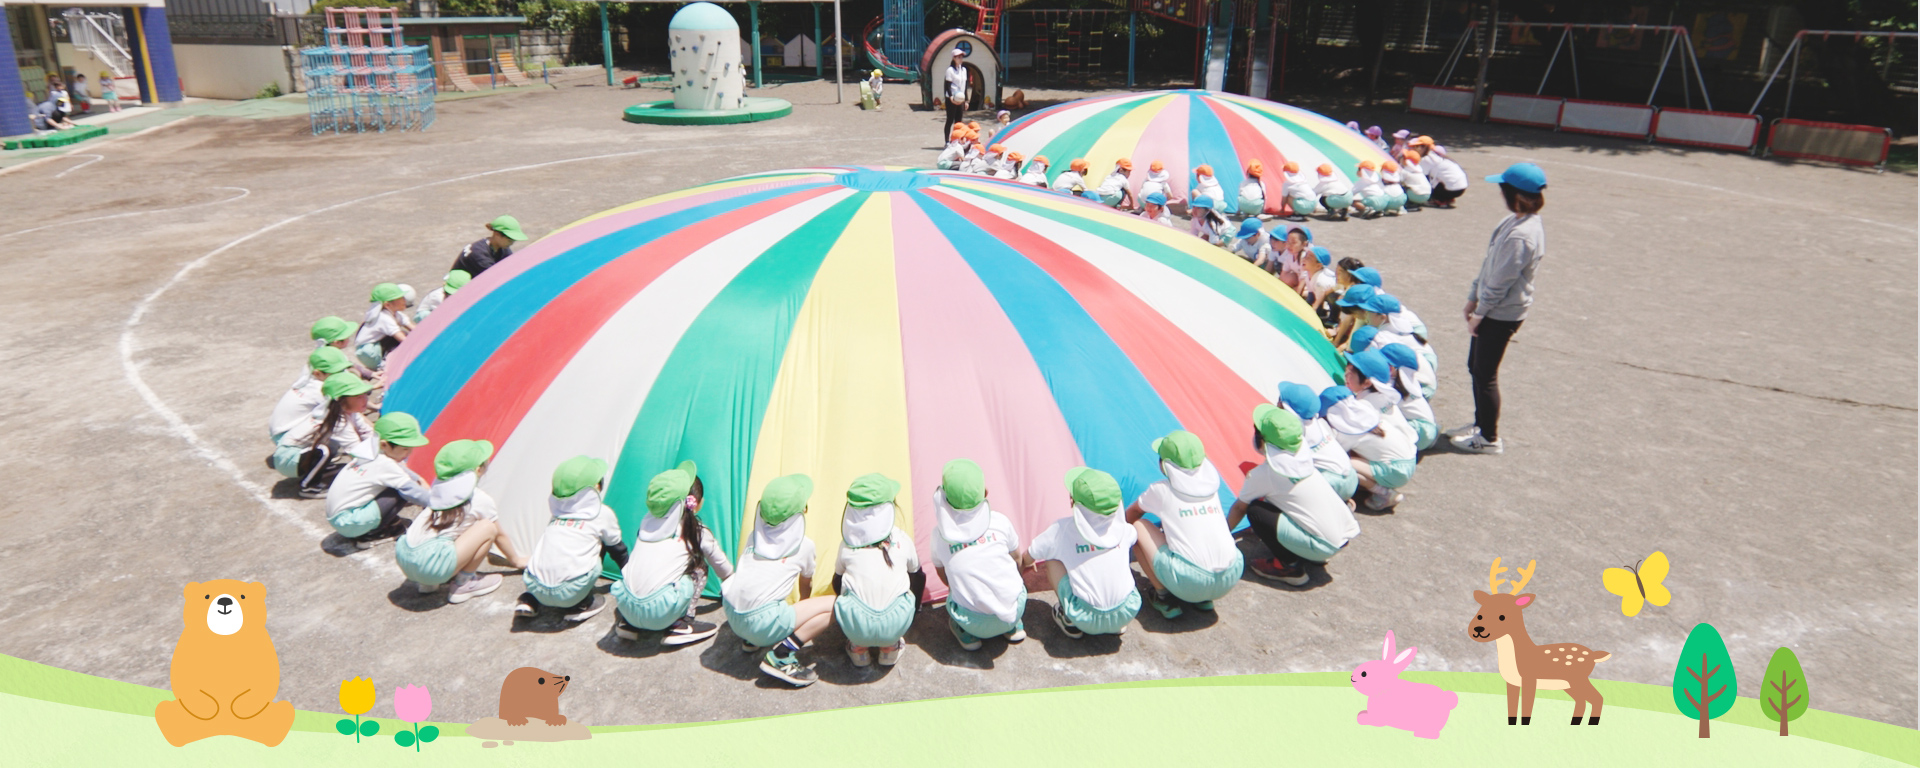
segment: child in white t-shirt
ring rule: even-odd
[[[1150,164],[1147,176],[1141,187],[1140,194],[1143,199],[1157,192],[1162,194],[1164,201],[1172,201],[1175,197],[1175,193],[1170,184],[1170,174],[1165,170],[1164,163],[1159,160],[1152,160]],[[1163,207],[1168,203],[1162,202]]]
[[[988,175],[998,178],[1010,180],[1015,179],[1017,175],[1017,170],[1023,159],[1020,153],[1007,151],[1003,145],[995,145],[991,148],[999,157],[988,169]]]
[[[1386,196],[1385,212],[1396,214],[1403,209],[1407,201],[1406,191],[1402,184],[1402,175],[1400,166],[1392,160],[1382,162],[1380,177]]]
[[[1259,219],[1250,217],[1242,221],[1228,250],[1234,253],[1263,270],[1268,270],[1274,255],[1270,235],[1262,229]]]
[[[1213,601],[1225,596],[1240,579],[1244,565],[1218,496],[1222,481],[1197,436],[1187,431],[1175,431],[1152,442],[1166,479],[1152,483],[1127,511],[1127,521],[1135,527],[1138,537],[1135,555],[1154,590],[1146,602],[1169,620],[1183,614],[1182,601],[1200,611],[1213,611]],[[1153,514],[1159,522],[1148,521],[1143,515]]]
[[[447,298],[451,296],[470,281],[472,276],[465,270],[456,269],[449,272],[443,280],[443,285],[431,291],[421,299],[413,318],[415,324],[422,322]]]
[[[1218,181],[1210,165],[1203,164],[1194,168],[1194,176],[1195,180],[1191,188],[1194,197],[1205,196],[1214,201],[1216,209],[1223,214],[1232,206],[1233,202],[1225,195],[1223,187]]]
[[[1047,581],[1055,586],[1058,601],[1052,612],[1055,623],[1067,637],[1077,639],[1087,634],[1120,634],[1137,613],[1141,602],[1129,564],[1129,553],[1139,536],[1133,527],[1118,519],[1122,496],[1117,482],[1108,473],[1085,467],[1075,467],[1065,477],[1073,502],[1071,513],[1037,535],[1028,548],[1033,561],[1044,564]]]
[[[1253,159],[1246,168],[1246,178],[1239,189],[1238,206],[1239,213],[1244,216],[1254,217],[1263,214],[1265,207],[1265,189],[1261,179],[1264,173],[1263,163]]]
[[[1328,249],[1322,246],[1310,246],[1302,251],[1300,260],[1301,270],[1304,276],[1299,287],[1303,299],[1318,313],[1322,311],[1329,298],[1333,295],[1337,287],[1337,277],[1333,259]]]
[[[1190,233],[1209,243],[1216,243],[1225,239],[1230,221],[1216,209],[1217,204],[1216,199],[1205,195],[1196,194],[1189,202],[1189,211]]]
[[[646,500],[648,514],[640,521],[626,565],[622,569],[621,580],[610,588],[616,605],[615,635],[626,640],[637,639],[640,631],[664,631],[663,644],[672,647],[705,640],[717,633],[718,625],[697,620],[694,601],[706,579],[709,568],[722,581],[733,575],[732,565],[712,535],[696,516],[704,500],[704,489],[694,462],[688,461],[658,474],[648,484]]]
[[[332,374],[322,385],[322,394],[326,402],[287,429],[277,443],[272,459],[273,467],[284,476],[299,479],[299,496],[311,499],[324,497],[334,477],[348,460],[348,453],[363,442],[371,441],[375,436],[372,426],[364,416],[372,387],[350,371]]]
[[[936,160],[936,168],[943,170],[958,170],[961,162],[965,158],[968,147],[965,137],[965,128],[957,125],[950,133],[949,141]]]
[[[1362,487],[1371,493],[1365,503],[1373,510],[1385,510],[1395,506],[1404,498],[1396,489],[1409,483],[1417,466],[1416,434],[1398,407],[1400,395],[1394,383],[1391,365],[1380,352],[1371,350],[1349,354],[1345,377],[1347,386],[1356,400],[1380,412],[1379,426],[1368,432],[1352,436],[1343,436],[1342,443],[1354,457],[1353,462]]]
[[[847,652],[854,667],[865,667],[873,663],[876,648],[880,666],[894,666],[904,648],[904,634],[910,628],[924,592],[924,580],[912,538],[895,526],[896,500],[900,484],[877,472],[858,477],[848,488],[842,526],[842,540],[835,566],[833,618],[848,639]]]
[[[1145,206],[1140,216],[1156,223],[1172,227],[1171,214],[1167,206],[1168,202],[1167,196],[1164,192],[1154,191],[1144,195]]]
[[[1320,205],[1326,209],[1330,216],[1342,221],[1347,220],[1349,210],[1354,200],[1354,189],[1352,184],[1342,176],[1336,175],[1333,166],[1329,164],[1321,164],[1316,170],[1319,179],[1313,191]]]
[[[1402,159],[1400,178],[1407,197],[1404,209],[1415,212],[1431,198],[1432,186],[1421,164],[1421,157],[1417,152],[1407,151],[1398,156]]]
[[[1402,343],[1390,343],[1378,349],[1393,367],[1394,384],[1400,396],[1398,407],[1402,415],[1416,434],[1415,451],[1424,451],[1436,441],[1438,434],[1437,420],[1429,402],[1423,394],[1418,375],[1422,361],[1413,347]]]
[[[1312,580],[1306,565],[1326,563],[1361,532],[1350,508],[1316,468],[1312,456],[1304,450],[1302,421],[1292,412],[1262,402],[1253,412],[1256,440],[1265,460],[1250,472],[1230,512],[1228,524],[1236,526],[1243,517],[1274,558],[1256,560],[1247,566],[1255,575],[1294,586],[1304,586]]]
[[[776,478],[768,483],[757,506],[753,531],[741,554],[735,573],[722,584],[722,602],[729,625],[748,653],[771,645],[759,665],[762,672],[799,688],[812,684],[819,678],[811,665],[803,665],[797,657],[802,647],[832,625],[834,597],[826,595],[812,596],[812,580],[817,558],[815,545],[806,535],[806,511],[813,488],[812,480],[802,473]],[[793,605],[785,602],[797,585],[803,598]]]
[[[507,533],[499,528],[497,507],[492,497],[476,488],[494,448],[485,440],[454,440],[441,447],[435,458],[436,481],[429,493],[428,511],[415,516],[406,533],[395,543],[395,559],[401,571],[423,593],[431,593],[452,582],[448,602],[457,604],[496,590],[504,580],[500,574],[478,575],[477,569],[486,559],[490,550],[497,547],[513,569],[525,569],[529,560],[519,553]]]
[[[324,380],[333,374],[346,371],[350,366],[345,354],[335,347],[322,346],[308,355],[306,369],[281,397],[270,414],[269,423],[269,434],[276,446],[285,433],[308,417],[326,401],[322,391]]]
[[[602,502],[608,462],[588,456],[576,456],[562,462],[553,473],[549,503],[551,517],[535,545],[524,578],[525,589],[513,609],[518,616],[534,616],[544,606],[563,609],[566,622],[577,625],[600,613],[608,602],[605,596],[592,591],[602,571],[602,554],[622,569],[630,558],[615,511]]]
[[[1377,218],[1384,210],[1387,202],[1384,185],[1380,178],[1377,164],[1371,160],[1362,160],[1356,169],[1356,181],[1354,187],[1352,207],[1362,218]]]
[[[943,468],[942,485],[932,494],[936,525],[931,545],[934,568],[949,590],[946,603],[950,629],[963,650],[974,651],[982,647],[982,638],[1005,636],[1009,643],[1019,643],[1026,638],[1022,616],[1028,595],[1021,573],[1033,563],[1020,548],[1020,538],[1007,517],[989,507],[983,473],[974,461],[955,458]]]
[[[1048,187],[1047,175],[1049,168],[1049,160],[1043,155],[1036,155],[1025,167],[1018,179],[1018,183],[1044,188]]]
[[[366,368],[377,371],[383,368],[385,356],[401,343],[412,328],[412,320],[406,315],[407,303],[405,287],[392,283],[382,283],[375,286],[371,293],[371,304],[352,342],[355,355]]]
[[[382,415],[373,426],[379,442],[366,441],[352,449],[348,465],[335,476],[326,494],[327,520],[338,535],[351,541],[359,549],[366,549],[376,539],[403,531],[399,511],[408,504],[426,507],[429,501],[429,490],[423,479],[403,464],[415,448],[426,445],[428,441],[421,433],[416,419],[409,414],[394,412]]]
[[[1278,404],[1301,419],[1303,428],[1303,447],[1312,459],[1314,466],[1343,499],[1350,499],[1357,487],[1358,477],[1345,450],[1334,437],[1333,430],[1322,415],[1324,410],[1320,395],[1304,384],[1285,382],[1280,384]]]
[[[986,172],[991,161],[985,146],[978,142],[974,142],[969,147],[965,156],[959,166],[959,170],[966,173],[979,175]]]
[[[1316,209],[1318,196],[1315,191],[1314,180],[1306,176],[1295,161],[1287,161],[1283,167],[1284,178],[1283,193],[1290,207],[1290,214],[1287,218],[1293,221],[1305,221]]]
[[[1072,159],[1069,164],[1069,170],[1056,176],[1050,188],[1057,192],[1063,192],[1076,195],[1088,188],[1084,177],[1089,167],[1086,159]]]
[[[1138,203],[1133,197],[1129,185],[1129,179],[1133,166],[1129,158],[1119,158],[1114,168],[1095,191],[1100,197],[1102,203],[1111,207],[1131,210],[1138,208]]]

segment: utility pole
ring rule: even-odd
[[[1482,107],[1486,94],[1487,76],[1493,43],[1498,31],[1497,25],[1499,0],[1491,0],[1489,13],[1483,29],[1484,37],[1482,41],[1478,71],[1476,78],[1472,108],[1472,121],[1479,121],[1483,118]]]

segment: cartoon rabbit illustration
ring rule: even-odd
[[[1350,677],[1356,691],[1368,697],[1367,709],[1360,711],[1356,717],[1358,724],[1397,728],[1409,731],[1422,738],[1436,739],[1459,700],[1457,694],[1432,685],[1401,680],[1398,674],[1408,666],[1419,648],[1411,647],[1395,656],[1395,635],[1389,629],[1385,636],[1381,660],[1362,663]]]

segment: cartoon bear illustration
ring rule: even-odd
[[[225,579],[184,586],[183,628],[172,659],[171,686],[176,698],[157,705],[155,719],[167,741],[177,747],[215,735],[234,735],[276,747],[290,730],[296,711],[288,701],[275,701],[281,673],[273,644],[265,628],[265,585]]]

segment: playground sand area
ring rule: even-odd
[[[429,291],[487,219],[510,212],[536,237],[604,209],[725,176],[818,164],[929,165],[940,146],[940,112],[910,109],[919,88],[891,83],[881,112],[835,103],[831,84],[802,82],[754,92],[793,101],[791,117],[749,125],[683,127],[624,124],[619,111],[663,92],[605,88],[596,73],[566,77],[554,88],[444,103],[426,133],[311,137],[304,116],[256,120],[202,117],[76,149],[77,155],[36,162],[0,175],[13,215],[0,232],[0,320],[11,374],[0,380],[0,483],[10,490],[0,557],[16,576],[0,596],[0,654],[164,689],[186,581],[225,578],[265,582],[285,697],[301,709],[334,711],[339,680],[368,675],[387,697],[400,684],[431,685],[436,719],[469,722],[494,714],[500,679],[520,665],[572,676],[564,714],[589,725],[703,721],[1072,684],[1225,674],[1348,670],[1375,656],[1384,629],[1422,650],[1416,670],[1495,671],[1495,651],[1465,634],[1490,562],[1538,562],[1527,626],[1540,642],[1572,641],[1613,654],[1594,677],[1666,685],[1689,627],[1704,620],[1720,628],[1749,697],[1775,647],[1792,646],[1806,670],[1815,708],[1912,727],[1916,720],[1916,414],[1914,177],[1414,115],[1303,98],[1299,103],[1339,118],[1433,134],[1477,181],[1458,209],[1309,226],[1337,255],[1362,257],[1430,325],[1442,363],[1436,409],[1445,428],[1472,418],[1460,307],[1502,206],[1483,176],[1525,158],[1549,173],[1549,255],[1538,276],[1537,304],[1503,366],[1505,456],[1429,452],[1396,513],[1362,518],[1363,533],[1310,588],[1293,590],[1249,577],[1211,613],[1166,621],[1148,609],[1123,637],[1069,641],[1047,619],[1049,593],[1028,603],[1028,642],[961,652],[937,614],[919,618],[897,668],[853,668],[836,629],[814,644],[822,683],[796,692],[762,677],[731,634],[678,650],[615,639],[610,611],[577,628],[514,622],[509,610],[521,579],[462,606],[415,594],[393,565],[391,543],[358,553],[325,550],[323,502],[301,500],[263,463],[265,414],[298,371],[313,318],[361,313],[371,284],[392,279]],[[1673,602],[1627,619],[1600,585],[1601,568],[1631,564],[1658,549],[1671,557]],[[1089,95],[1028,91],[1036,101]]]

